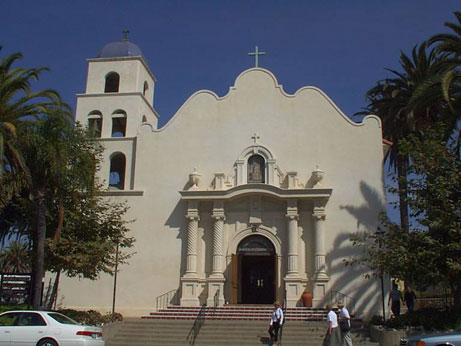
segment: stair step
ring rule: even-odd
[[[191,320],[203,315],[203,319],[212,320],[236,320],[267,321],[273,309],[273,306],[249,305],[228,305],[220,307],[191,307],[171,306],[141,317],[144,319],[180,320]],[[286,320],[297,321],[318,321],[323,320],[326,311],[322,308],[314,308],[296,307],[285,309],[285,316]]]

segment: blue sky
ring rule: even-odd
[[[377,80],[386,76],[385,67],[397,68],[400,50],[407,52],[414,46],[434,34],[446,31],[443,25],[444,21],[455,21],[453,11],[461,9],[459,1],[443,0],[332,1],[294,0],[277,1],[273,0],[193,1],[132,1],[110,0],[48,1],[2,0],[0,15],[0,43],[3,47],[0,57],[19,50],[25,56],[21,65],[29,67],[49,66],[52,71],[42,76],[38,87],[57,89],[68,103],[75,107],[75,94],[84,92],[87,66],[85,59],[94,57],[106,43],[122,39],[121,31],[126,28],[130,30],[129,39],[140,46],[157,81],[154,105],[160,116],[160,125],[165,124],[191,94],[200,89],[209,89],[221,95],[225,95],[239,73],[254,65],[254,59],[247,55],[257,44],[266,54],[260,61],[260,65],[274,73],[287,92],[293,93],[302,86],[311,85],[322,88],[348,116],[364,106],[364,94]]]
[[[160,116],[159,126],[163,126],[175,113],[190,95],[200,89],[209,89],[220,95],[226,94],[238,74],[254,65],[254,59],[247,54],[257,45],[267,54],[260,59],[260,66],[271,70],[287,92],[293,93],[302,86],[311,85],[321,88],[349,117],[364,106],[364,93],[379,80],[388,75],[384,68],[398,68],[400,50],[409,53],[413,46],[438,33],[447,31],[442,23],[455,20],[453,12],[461,9],[459,0],[403,0],[369,1],[347,0],[338,1],[290,0],[241,0],[135,1],[107,0],[49,1],[2,0],[0,14],[0,57],[18,51],[25,55],[21,65],[27,67],[50,66],[51,72],[42,75],[37,87],[57,89],[68,103],[75,107],[75,94],[85,92],[87,65],[85,59],[95,57],[100,49],[107,43],[120,40],[124,29],[130,29],[129,39],[141,48],[157,81],[154,104]]]

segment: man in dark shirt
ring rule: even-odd
[[[398,317],[400,314],[400,300],[402,300],[402,296],[397,284],[393,284],[393,288],[390,293],[388,301],[388,305],[392,302],[391,306],[391,310],[395,317]]]
[[[413,292],[409,286],[406,286],[406,287],[404,295],[404,299],[409,312],[413,312],[414,310],[414,305],[416,297],[415,293]]]

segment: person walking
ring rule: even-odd
[[[342,301],[338,302],[339,316],[339,324],[338,322],[341,332],[341,345],[353,346],[350,334],[350,326],[351,328],[350,320],[350,316],[349,312],[342,302],[340,302]]]
[[[413,312],[414,310],[414,308],[416,297],[415,293],[413,292],[409,286],[406,286],[404,294],[404,300],[406,304],[407,308],[409,312]]]
[[[282,326],[284,318],[283,312],[281,308],[280,309],[280,305],[279,301],[275,301],[274,304],[274,310],[273,310],[271,315],[269,331],[271,344],[274,342],[278,343],[278,338],[279,328]]]
[[[389,294],[388,305],[392,302],[391,306],[391,310],[394,316],[397,317],[400,315],[400,303],[401,299],[403,302],[402,296],[397,284],[393,283],[393,288]]]
[[[326,320],[328,328],[324,339],[323,345],[326,346],[340,346],[341,344],[341,338],[339,330],[338,325],[337,315],[335,311],[333,311],[330,305],[326,305],[325,310],[326,308],[327,312]]]

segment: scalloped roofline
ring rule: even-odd
[[[304,91],[311,90],[318,92],[337,112],[341,117],[351,125],[358,127],[364,126],[365,122],[372,121],[378,121],[378,127],[381,128],[381,119],[375,115],[368,115],[364,117],[360,123],[354,122],[344,113],[340,109],[325,92],[318,88],[313,86],[305,86],[300,88],[293,94],[289,94],[284,90],[283,85],[279,84],[277,79],[271,71],[260,67],[254,67],[243,71],[236,77],[234,84],[229,87],[229,91],[222,97],[218,96],[215,92],[205,89],[199,90],[195,92],[190,96],[187,99],[165,125],[159,129],[152,129],[153,132],[160,132],[168,128],[170,124],[174,122],[181,112],[193,98],[200,94],[208,94],[214,97],[216,101],[224,100],[229,97],[230,93],[234,90],[237,90],[238,81],[246,74],[257,71],[265,73],[272,78],[275,88],[280,90],[282,95],[288,98],[295,98]]]

